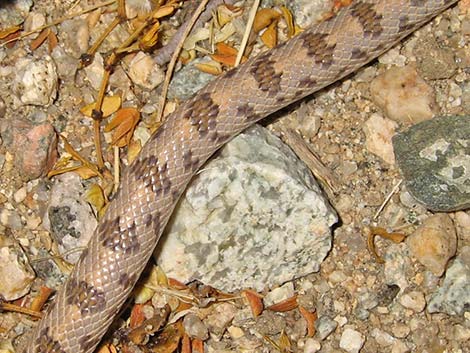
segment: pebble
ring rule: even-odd
[[[385,113],[387,117],[395,121],[407,124],[412,124],[432,118],[436,111],[436,104],[433,90],[418,74],[413,66],[407,66],[403,67],[392,67],[384,73],[376,77],[370,84],[370,91],[372,99]]]
[[[374,328],[371,332],[370,334],[375,340],[379,346],[384,347],[388,347],[392,345],[396,340],[395,338],[386,332],[377,328]]]
[[[185,315],[183,320],[183,324],[184,330],[191,338],[196,338],[202,341],[206,340],[209,336],[208,329],[199,317],[192,313],[188,313],[190,314]]]
[[[29,264],[28,260],[21,247],[15,245],[15,243],[10,239],[0,235],[0,296],[3,300],[10,301],[20,298],[29,292],[32,283],[35,278],[35,275],[33,270]]]
[[[73,249],[86,246],[97,225],[97,221],[89,205],[84,198],[85,190],[78,175],[74,173],[67,173],[56,177],[51,192],[47,211],[43,221],[45,229],[50,232],[59,246],[59,251],[62,255]],[[73,252],[68,254],[65,258],[69,263],[75,263],[80,256],[80,252]]]
[[[441,48],[433,36],[424,36],[418,40],[418,42],[414,50],[416,56],[418,57],[417,66],[419,72],[425,79],[434,80],[444,79],[452,77],[457,70],[457,64],[455,59],[453,50],[450,48]]]
[[[397,123],[389,119],[384,118],[378,114],[372,114],[370,118],[365,123],[363,129],[366,140],[366,147],[368,151],[376,155],[392,166],[395,162],[395,158],[393,150],[392,139],[398,126]]]
[[[319,339],[322,340],[326,339],[337,327],[338,326],[338,322],[325,315],[321,315],[315,322],[316,333]]]
[[[211,160],[192,181],[182,198],[171,221],[158,245],[154,256],[166,274],[183,282],[197,279],[224,291],[234,291],[248,287],[260,291],[316,271],[331,248],[331,226],[337,221],[336,214],[325,198],[308,168],[293,153],[284,143],[266,129],[256,126],[231,141],[219,151],[217,158]]]
[[[340,348],[350,353],[358,353],[364,344],[365,340],[365,339],[361,333],[355,330],[348,328],[346,328],[342,334],[341,337],[339,345],[340,345]]]
[[[17,211],[12,207],[10,209],[6,208],[0,209],[0,223],[4,226],[10,228],[14,230],[19,230],[23,228],[23,224],[21,218],[21,217]]]
[[[295,294],[294,286],[292,282],[289,282],[279,287],[274,289],[267,293],[263,300],[264,302],[265,307],[267,307],[293,297]]]
[[[308,338],[305,342],[303,353],[314,353],[320,351],[321,347],[321,343],[316,340],[312,338]]]
[[[410,331],[410,327],[406,323],[396,322],[391,327],[391,331],[394,337],[399,338],[405,338],[409,335]]]
[[[219,337],[223,334],[232,321],[235,316],[237,312],[237,308],[233,304],[229,303],[222,303],[215,306],[213,311],[208,315],[204,321],[204,323],[211,333]]]
[[[57,159],[57,136],[53,126],[47,122],[33,123],[26,119],[21,119],[8,120],[6,130],[2,135],[9,150],[15,157],[15,165],[24,179],[29,180],[35,179],[46,174],[52,167]]]
[[[394,150],[397,163],[402,173],[407,190],[421,203],[429,209],[435,211],[451,211],[467,209],[470,205],[470,188],[468,181],[470,177],[470,116],[451,116],[439,117],[414,125],[405,132],[395,135],[393,139]]]
[[[13,90],[21,102],[26,105],[50,106],[57,96],[58,82],[58,76],[54,62],[50,56],[44,54],[40,59],[33,57],[25,57],[18,60],[15,69],[15,76],[13,80]]]
[[[402,306],[408,309],[410,309],[417,313],[422,312],[424,309],[426,305],[426,301],[423,293],[418,291],[413,291],[404,294],[400,297],[399,301]]]
[[[384,269],[385,281],[389,286],[389,288],[398,288],[402,291],[406,289],[409,285],[408,281],[409,279],[408,273],[410,272],[412,268],[408,249],[404,243],[399,244],[391,244],[387,250],[384,258],[385,262]]]
[[[437,276],[441,276],[444,272],[448,261],[455,255],[457,246],[457,238],[455,228],[452,219],[446,214],[441,213],[431,216],[424,221],[422,225],[415,230],[411,235],[406,238],[406,242],[413,256],[430,271]]]
[[[165,74],[163,70],[155,63],[153,58],[149,55],[143,52],[138,52],[134,57],[129,64],[128,74],[131,79],[133,83],[144,88],[148,90],[152,90],[156,88],[165,78]]]
[[[464,246],[447,271],[443,282],[436,292],[431,295],[427,309],[429,313],[442,312],[451,315],[464,315],[464,313],[469,311],[470,305],[470,246]]]

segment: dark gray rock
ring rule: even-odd
[[[470,207],[470,116],[449,116],[437,118],[420,123],[413,126],[403,133],[396,135],[393,139],[394,151],[398,165],[401,170],[409,193],[431,211],[447,211],[462,210]]]

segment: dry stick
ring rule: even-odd
[[[36,318],[42,318],[42,313],[37,311],[26,308],[13,304],[2,302],[0,302],[0,310],[3,311],[16,312],[26,314]]]
[[[162,118],[169,86],[172,75],[185,40],[190,33],[193,27],[200,15],[204,10],[205,7],[209,0],[202,0],[189,22],[183,33],[182,37],[177,47],[176,47],[170,62],[168,66],[164,83],[162,91],[160,98],[160,106],[156,113],[152,118],[152,122],[158,122],[162,121]]]
[[[255,0],[251,9],[247,23],[245,32],[240,45],[240,49],[238,51],[236,60],[234,66],[237,67],[240,63],[247,45],[251,31],[252,26],[255,18],[256,13],[260,3],[260,0]]]
[[[0,48],[3,47],[12,42],[20,40],[30,35],[59,24],[64,21],[84,14],[95,10],[102,7],[108,6],[114,4],[117,0],[111,0],[91,7],[73,14],[68,15],[60,18],[56,20],[51,23],[44,25],[28,32],[26,32],[19,36],[20,37],[13,38],[0,44]]]

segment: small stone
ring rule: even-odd
[[[327,316],[323,315],[318,318],[315,322],[315,326],[317,333],[318,339],[322,340],[326,339],[336,328],[338,326],[338,322],[334,320]]]
[[[348,328],[346,328],[341,336],[339,347],[346,351],[352,353],[358,353],[362,347],[365,341],[364,337],[361,333],[355,330]]]
[[[289,283],[286,283],[282,286],[274,289],[269,292],[263,299],[265,307],[267,307],[293,297],[295,293],[294,287],[292,282],[287,282]]]
[[[413,126],[405,132],[395,135],[393,142],[396,159],[404,178],[407,189],[415,198],[429,209],[436,211],[449,211],[462,210],[470,207],[470,186],[468,182],[470,178],[470,116],[450,116],[436,118]]]
[[[10,209],[4,208],[0,210],[0,223],[6,227],[16,230],[19,230],[23,228],[23,226],[20,215],[19,214],[15,209]]]
[[[135,56],[131,61],[129,65],[129,76],[134,83],[148,90],[152,90],[156,88],[159,84],[163,82],[165,75],[162,69],[159,68],[150,55],[146,54],[143,52],[138,52]]]
[[[169,86],[168,93],[168,98],[173,99],[187,100],[196,92],[203,88],[205,85],[213,79],[213,75],[201,71],[194,65],[199,63],[203,63],[204,61],[200,59],[195,59],[189,64],[184,66],[180,71],[176,72]]]
[[[96,90],[99,90],[100,88],[104,73],[104,60],[102,56],[97,52],[94,56],[92,63],[84,68],[87,80],[89,81],[91,86]]]
[[[16,119],[9,122],[8,126],[2,135],[11,152],[15,157],[15,164],[23,177],[27,180],[35,179],[46,174],[53,166],[57,158],[57,135],[52,125],[47,122],[35,124],[25,119]]]
[[[387,250],[384,258],[385,262],[384,269],[385,281],[389,286],[387,287],[392,295],[391,298],[394,298],[398,290],[404,290],[409,286],[408,281],[409,277],[408,274],[412,268],[408,249],[404,243],[399,244],[391,244]],[[389,302],[390,298],[386,301]]]
[[[408,124],[412,124],[432,118],[436,110],[436,104],[433,89],[423,79],[419,77],[415,69],[411,66],[401,67],[392,67],[383,74],[374,79],[371,83],[370,88],[372,99],[385,113],[389,119]]]
[[[424,78],[432,80],[451,78],[457,70],[457,66],[453,51],[451,48],[441,48],[437,43],[433,36],[422,36],[418,42],[414,51],[418,59],[417,66],[420,73]]]
[[[374,337],[375,340],[379,346],[386,347],[390,346],[394,343],[396,339],[392,336],[386,332],[377,328],[373,328],[371,332],[371,336]]]
[[[320,351],[321,347],[321,343],[316,340],[312,338],[308,338],[305,342],[303,353],[314,353]]]
[[[436,276],[440,276],[444,273],[447,263],[455,254],[457,246],[457,238],[455,228],[451,218],[446,214],[435,214],[425,220],[421,226],[417,229],[406,239],[406,243],[414,257]]]
[[[219,337],[223,336],[222,335],[230,324],[235,316],[237,309],[233,304],[227,303],[222,303],[215,306],[213,312],[207,316],[207,317],[204,321],[205,325],[208,327],[209,331]]]
[[[407,346],[405,342],[400,341],[396,340],[393,344],[391,351],[391,353],[407,353],[411,351],[409,347]]]
[[[240,328],[241,327],[231,325],[227,328],[227,332],[230,334],[231,338],[235,340],[239,339],[245,335],[244,331]]]
[[[392,325],[391,330],[392,334],[397,338],[405,338],[409,335],[410,331],[410,329],[409,325],[403,323],[397,322]]]
[[[184,316],[183,323],[184,331],[192,338],[196,338],[202,341],[206,340],[209,336],[208,329],[198,316],[192,313],[190,313]]]
[[[17,62],[15,70],[16,73],[13,84],[14,90],[22,104],[29,104],[43,106],[49,106],[53,102],[57,95],[58,79],[55,64],[50,56],[45,55],[41,59],[33,58],[22,58]]]
[[[20,203],[26,198],[27,194],[27,190],[26,186],[24,186],[16,191],[13,196],[16,203]]]
[[[366,148],[372,153],[376,155],[386,162],[392,165],[395,163],[395,159],[392,142],[392,138],[395,134],[395,130],[399,126],[393,121],[382,117],[378,114],[372,114],[370,118],[366,122],[363,128],[366,139]]]
[[[445,278],[441,286],[436,292],[431,295],[427,309],[430,313],[441,312],[451,315],[464,315],[464,313],[470,311],[470,246],[465,246],[460,251],[460,252],[446,272]]]
[[[57,177],[51,191],[47,212],[44,221],[44,226],[52,235],[59,246],[59,252],[62,254],[68,253],[69,250],[81,247],[86,247],[97,225],[96,219],[89,205],[84,199],[85,190],[82,184],[79,176],[73,173],[67,173]],[[73,252],[68,254],[65,258],[69,263],[75,263],[80,256],[80,252]]]
[[[15,245],[15,243],[10,239],[0,235],[0,296],[3,300],[10,301],[18,299],[28,293],[35,276],[34,272],[30,265],[26,256],[20,247]]]
[[[426,305],[426,302],[423,293],[418,291],[413,291],[404,294],[400,297],[399,301],[402,306],[409,309],[413,310],[413,311],[418,313],[423,311]]]

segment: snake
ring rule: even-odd
[[[131,292],[151,256],[177,202],[191,178],[215,151],[245,129],[266,116],[343,78],[374,59],[458,0],[355,0],[332,17],[307,29],[276,47],[219,76],[178,107],[149,139],[138,156],[123,172],[118,190],[71,274],[59,291],[36,327],[25,351],[29,353],[88,353],[93,352]]]

